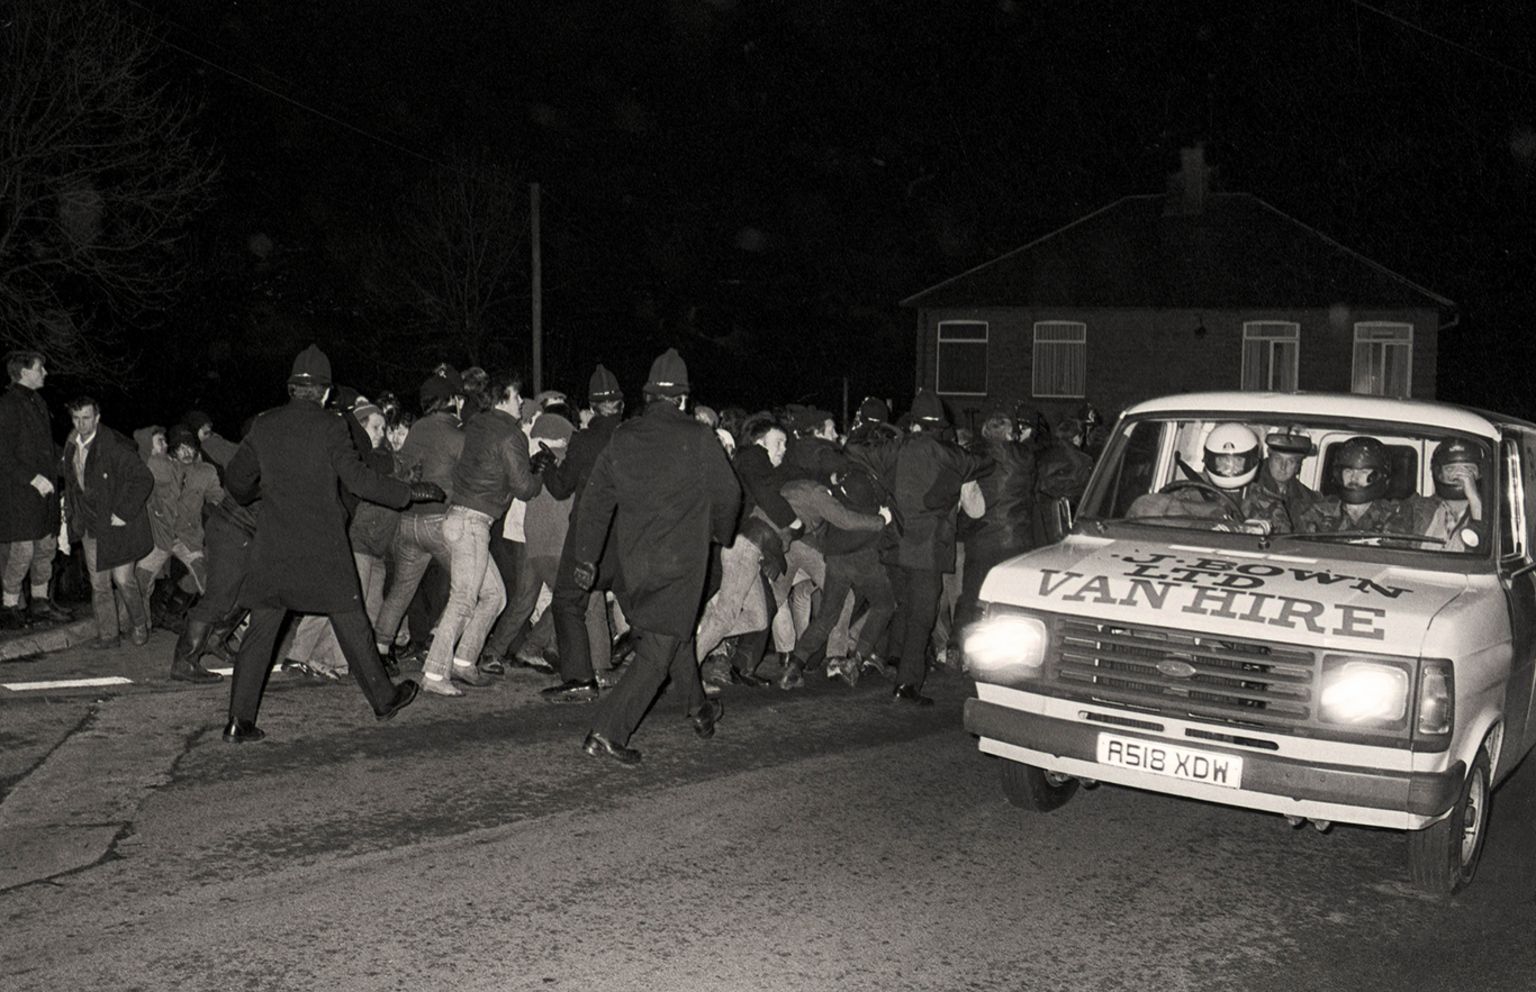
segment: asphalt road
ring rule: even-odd
[[[539,703],[539,677],[524,672],[460,700],[422,699],[391,724],[375,724],[356,688],[275,682],[261,716],[268,741],[233,747],[218,739],[225,689],[176,689],[151,674],[111,697],[67,692],[0,700],[0,986],[8,992],[69,989],[352,990],[409,989],[754,990],[758,989],[1521,990],[1536,988],[1536,771],[1525,767],[1496,795],[1489,845],[1478,881],[1449,903],[1422,898],[1406,884],[1404,836],[1368,829],[1294,830],[1278,818],[1101,786],[1045,817],[1011,809],[999,795],[996,764],[959,728],[966,681],[942,674],[929,683],[941,703],[927,712],[890,706],[882,684],[849,689],[815,680],[806,692],[731,688],[717,738],[701,742],[664,698],[634,740],[646,762],[631,770],[580,753],[587,709]]]

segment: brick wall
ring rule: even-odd
[[[1076,320],[1087,324],[1087,399],[1107,415],[1143,399],[1170,393],[1240,388],[1244,321],[1286,320],[1300,323],[1298,387],[1305,392],[1350,391],[1355,322],[1390,321],[1414,325],[1412,398],[1431,399],[1435,396],[1438,315],[1437,311],[1335,308],[1293,311],[1275,309],[1158,311],[1111,309],[1074,310],[1011,308],[948,309],[918,312],[916,386],[935,387],[937,325],[942,320],[976,320],[988,323],[988,380],[986,397],[945,397],[961,424],[980,414],[989,404],[1022,402],[1053,417],[1076,411],[1085,400],[1038,399],[1032,395],[1033,327],[1037,320]]]

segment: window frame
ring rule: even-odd
[[[949,319],[938,321],[935,330],[935,373],[934,377],[935,391],[938,395],[955,396],[987,396],[990,383],[990,322],[976,319]],[[943,369],[943,355],[945,342],[944,331],[948,325],[961,325],[978,326],[982,329],[981,338],[959,338],[946,342],[952,345],[980,345],[983,353],[982,364],[983,389],[979,392],[944,388]]]
[[[1037,399],[1085,399],[1087,388],[1087,322],[1070,320],[1043,320],[1033,322],[1032,336],[1031,395]],[[1082,372],[1078,392],[1042,392],[1042,345],[1076,345],[1080,351]],[[1077,340],[1063,339],[1041,341],[1041,330],[1048,327],[1054,329],[1075,328],[1078,334]]]
[[[1414,325],[1410,322],[1386,320],[1355,321],[1353,330],[1350,392],[1354,394],[1406,399],[1411,398],[1413,382],[1414,336]],[[1403,347],[1406,352],[1406,360],[1403,389],[1400,393],[1386,391],[1384,382],[1380,391],[1368,392],[1357,388],[1361,375],[1360,355],[1362,346],[1366,346],[1368,355],[1380,347],[1384,359],[1387,347]],[[1370,332],[1388,330],[1407,332],[1402,337],[1370,337]]]
[[[1243,332],[1239,388],[1244,391],[1292,392],[1300,388],[1299,375],[1300,323],[1295,321],[1275,320],[1256,320],[1243,322]],[[1258,342],[1264,346],[1269,374],[1267,384],[1249,385],[1250,355],[1249,342]],[[1276,345],[1285,343],[1293,345],[1289,362],[1291,387],[1277,387],[1274,383],[1275,373],[1280,364],[1275,357]]]

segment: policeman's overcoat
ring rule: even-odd
[[[365,500],[400,509],[410,501],[410,485],[377,473],[364,463],[340,414],[305,400],[293,399],[288,405],[260,414],[226,470],[226,490],[242,503],[262,500],[256,512],[257,524],[241,606],[280,607],[304,612],[329,613],[362,608],[359,581],[347,534],[347,517],[341,495],[341,486]]]

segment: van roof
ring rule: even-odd
[[[1283,421],[1290,417],[1316,417],[1367,420],[1429,426],[1449,431],[1487,437],[1497,437],[1499,423],[1533,427],[1520,419],[1444,403],[1396,399],[1345,393],[1288,393],[1241,391],[1214,391],[1164,396],[1136,404],[1125,411],[1126,415],[1208,413],[1254,414],[1255,419],[1267,422]]]

